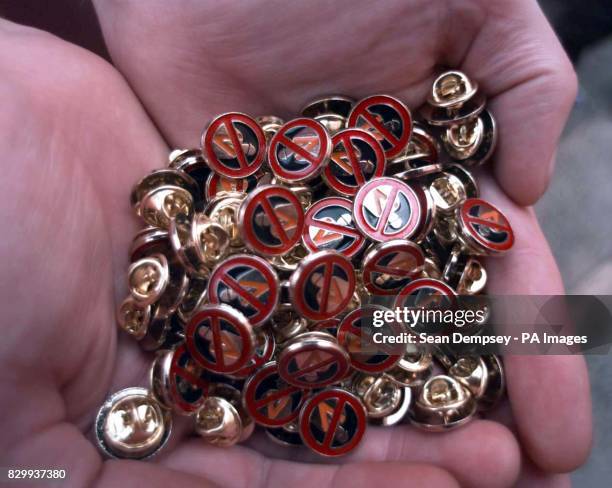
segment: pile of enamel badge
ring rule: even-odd
[[[130,253],[128,296],[118,309],[118,324],[146,351],[155,351],[148,388],[129,388],[113,394],[102,407],[94,425],[99,446],[108,456],[141,459],[156,453],[169,438],[173,413],[191,417],[194,431],[211,444],[229,446],[246,440],[259,425],[272,440],[290,446],[305,446],[322,455],[337,456],[353,450],[362,439],[368,423],[387,427],[404,421],[435,432],[464,424],[478,411],[492,407],[504,392],[502,362],[495,356],[458,357],[412,345],[362,348],[366,325],[376,310],[405,306],[415,299],[424,305],[482,292],[487,275],[477,256],[501,254],[513,245],[513,233],[505,216],[491,204],[479,198],[478,186],[468,170],[488,160],[495,149],[496,127],[477,85],[460,72],[452,71],[438,76],[418,122],[401,101],[382,94],[355,101],[345,96],[324,97],[305,106],[300,117],[287,122],[272,116],[255,117],[229,112],[214,119],[203,132],[201,149],[172,151],[169,168],[154,171],[136,185],[131,196],[132,207],[147,226],[136,235]],[[401,332],[403,324],[393,323],[386,326]]]

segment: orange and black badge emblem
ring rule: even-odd
[[[332,141],[333,148],[330,162],[325,169],[323,175],[329,187],[341,194],[347,196],[354,196],[361,186],[371,179],[384,176],[386,160],[381,144],[371,133],[361,129],[350,128],[339,132],[333,136]]]
[[[332,318],[344,311],[353,296],[356,282],[353,266],[350,260],[344,256],[334,251],[321,251],[310,255],[301,261],[296,270],[290,278],[290,297],[295,309],[301,316],[310,320],[319,321]]]
[[[331,151],[331,138],[322,124],[312,119],[306,118],[298,118],[284,124],[272,138],[268,150],[268,161],[273,172],[282,182],[293,183],[305,182],[321,174],[324,167],[328,162]]]
[[[358,445],[364,435],[366,427],[366,410],[361,401],[354,395],[344,390],[337,388],[333,388],[318,392],[308,400],[301,412],[299,422],[300,434],[305,445],[320,454],[327,456],[339,456],[348,453]]]
[[[356,195],[353,210],[354,221],[357,227],[364,235],[377,242],[383,242],[395,239],[407,239],[414,235],[420,228],[426,214],[421,204],[421,200],[414,189],[405,183],[394,178],[385,177],[373,180],[365,184]]]
[[[196,411],[201,405],[208,395],[210,385],[209,374],[198,364],[192,359],[184,344],[179,346],[172,354],[170,369],[169,380],[170,392],[173,404],[173,408],[184,414],[190,414]]]
[[[224,304],[205,305],[188,323],[185,330],[185,342],[187,349],[195,361],[203,367],[215,373],[224,374],[236,372],[248,364],[254,355],[255,337],[251,325],[243,314],[229,306]]]
[[[268,256],[279,256],[287,253],[300,241],[304,224],[304,211],[297,196],[288,188],[275,185],[263,185],[249,194],[241,205],[239,215],[239,225],[242,238],[246,246],[254,252]]]
[[[364,236],[358,231],[353,222],[352,210],[353,206],[350,200],[338,197],[330,197],[320,200],[308,208],[305,217],[305,221],[302,239],[304,245],[309,251],[314,252],[325,250],[334,250],[348,257],[352,257],[363,249],[366,241]]]
[[[238,113],[227,113],[219,116],[212,121],[203,133],[202,140],[202,150],[210,168],[221,175],[230,178],[243,178],[253,174],[260,168],[265,158],[265,150],[266,144],[264,132],[254,119],[244,114]]]
[[[276,273],[268,262],[257,256],[242,254],[232,256],[220,263],[211,273],[208,284],[208,296],[210,303],[224,303],[241,312],[253,326],[259,326],[269,319],[278,304],[280,286]]]
[[[408,240],[398,239],[377,244],[374,248],[368,251],[363,260],[362,270],[363,282],[368,291],[376,295],[394,295],[407,284],[418,276],[422,270],[425,258],[424,253],[418,245]]]
[[[296,419],[307,396],[307,392],[295,386],[286,384],[279,376],[276,362],[269,362],[246,381],[243,392],[243,399],[246,410],[257,424],[267,427],[281,427]]]
[[[315,389],[322,388],[342,380],[347,375],[350,365],[349,357],[345,350],[339,346],[335,338],[324,332],[309,332],[299,335],[284,347],[278,358],[278,366],[279,374],[283,380],[292,385],[304,388]]]
[[[407,147],[412,131],[412,118],[409,110],[401,101],[386,95],[375,95],[362,100],[354,106],[349,116],[348,126],[367,130],[380,142],[387,158],[390,159],[400,154]]]
[[[514,236],[513,231],[508,220],[503,213],[491,204],[482,199],[472,198],[465,201],[459,210],[460,228],[464,237],[465,237],[469,244],[473,245],[484,254],[491,254],[504,252],[508,250],[513,246],[514,240]]]
[[[381,373],[390,369],[400,361],[405,352],[405,344],[385,343],[379,343],[372,338],[376,332],[384,337],[399,336],[405,331],[400,323],[385,321],[381,327],[374,327],[374,311],[384,312],[389,310],[381,306],[375,305],[367,305],[351,312],[343,319],[338,329],[338,341],[349,353],[352,367],[359,371],[370,373]]]

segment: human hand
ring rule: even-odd
[[[570,65],[535,2],[530,0],[357,3],[197,2],[193,0],[135,2],[115,0],[95,3],[116,69],[91,54],[48,35],[6,22],[0,24],[0,63],[3,73],[0,141],[7,159],[1,192],[3,278],[0,287],[5,303],[4,340],[0,346],[2,465],[64,466],[76,487],[98,480],[101,485],[140,483],[196,485],[206,482],[229,486],[302,483],[325,485],[393,483],[410,479],[415,486],[510,486],[518,477],[523,457],[523,481],[561,483],[565,480],[543,474],[572,470],[584,461],[590,446],[590,398],[582,357],[506,357],[511,427],[479,418],[460,430],[437,435],[419,432],[408,426],[369,430],[359,450],[333,465],[298,451],[268,451],[265,455],[243,445],[225,451],[188,437],[188,422],[178,422],[170,446],[153,462],[103,461],[87,437],[96,411],[109,390],[143,383],[150,358],[121,335],[118,342],[113,310],[123,294],[128,245],[136,227],[127,205],[130,186],[148,171],[164,164],[169,147],[194,147],[208,118],[228,110],[289,117],[308,99],[326,93],[345,93],[358,98],[378,91],[398,95],[413,109],[420,105],[440,63],[460,68],[479,81],[500,128],[500,144],[493,163],[494,177],[482,174],[484,195],[503,210],[515,227],[516,246],[505,258],[488,261],[491,294],[562,294],[561,278],[531,209],[519,206],[533,203],[546,188],[557,140],[574,97],[575,79]]]

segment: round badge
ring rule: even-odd
[[[416,233],[421,224],[423,211],[421,207],[421,200],[418,196],[415,189],[403,182],[394,178],[386,177],[373,180],[365,184],[356,195],[353,210],[354,221],[358,229],[365,235],[374,241],[383,242],[395,239],[407,239]]]
[[[382,325],[375,327],[375,311],[384,312],[389,310],[381,306],[369,305],[352,311],[344,318],[339,326],[337,335],[339,344],[348,351],[352,367],[359,371],[370,373],[381,373],[390,369],[401,360],[405,351],[405,344],[395,344],[377,343],[374,339],[374,334],[380,333],[383,337],[400,336],[404,331],[403,327],[397,322],[384,321]]]
[[[226,113],[215,118],[204,131],[202,138],[202,149],[209,166],[216,172],[229,178],[243,178],[253,174],[260,168],[265,158],[265,150],[266,144],[264,132],[254,119],[244,114],[238,113]]]
[[[208,295],[210,303],[224,303],[241,312],[249,321],[252,326],[258,326],[264,323],[273,313],[278,303],[280,286],[276,273],[270,264],[261,257],[243,254],[231,256],[217,265],[211,274],[208,284]]]
[[[264,185],[251,192],[245,199],[240,208],[238,222],[243,240],[247,247],[254,252],[269,256],[278,256],[288,253],[300,240],[304,224],[304,212],[298,198],[290,189],[275,185]]]
[[[354,293],[356,281],[353,266],[349,259],[334,251],[320,251],[304,258],[290,278],[290,297],[296,311],[304,318],[317,321],[332,318],[343,312],[350,302]]]
[[[338,456],[348,453],[358,445],[364,435],[366,427],[366,411],[361,401],[354,395],[337,387],[319,392],[309,399],[302,410],[299,421],[301,437],[305,444],[317,453],[327,456]]]
[[[337,342],[335,337],[323,332],[308,332],[297,336],[284,347],[278,358],[278,371],[282,379],[288,383],[301,388],[314,389],[322,388],[342,380],[346,375],[350,366],[349,355]]]
[[[260,369],[246,381],[243,392],[243,402],[246,410],[257,424],[267,427],[280,427],[291,422],[298,417],[301,408],[307,396],[306,392],[298,387],[287,384],[279,377],[276,362],[270,362]]]
[[[268,150],[268,159],[271,169],[280,181],[291,183],[305,182],[319,175],[328,161],[331,151],[331,139],[324,126],[315,120],[307,118],[299,118],[288,122],[281,127],[272,138]]]
[[[401,101],[386,95],[375,95],[362,100],[355,105],[349,116],[348,127],[355,127],[367,130],[380,142],[387,158],[393,158],[402,152],[409,142],[412,130],[412,118],[409,110]]]
[[[199,312],[194,315],[187,325],[185,331],[185,339],[187,349],[193,358],[203,367],[213,372],[222,374],[235,372],[244,367],[253,356],[255,339],[252,327],[244,315],[226,304],[205,305]]]
[[[170,365],[169,384],[169,388],[174,409],[186,414],[190,414],[196,411],[201,405],[207,396],[209,391],[210,386],[207,372],[199,365],[193,359],[183,343],[173,352]]]
[[[256,187],[258,182],[258,177],[255,175],[250,175],[245,178],[239,179],[235,179],[227,178],[216,173],[211,173],[206,180],[205,189],[205,197],[207,201],[212,201],[221,193],[248,193]]]
[[[332,141],[333,148],[330,162],[324,171],[323,175],[329,187],[341,194],[347,196],[354,196],[361,186],[372,179],[378,177],[382,177],[385,171],[386,161],[382,146],[372,134],[364,130],[351,128],[339,132],[333,136]]]
[[[399,239],[378,244],[367,253],[363,260],[362,270],[363,282],[368,291],[377,295],[394,295],[421,272],[425,259],[424,253],[418,245],[408,240]]]
[[[320,200],[308,208],[305,215],[305,221],[302,239],[303,244],[309,251],[314,252],[325,250],[334,250],[348,257],[352,257],[362,249],[365,243],[365,238],[356,228],[353,223],[352,202],[348,199],[337,197],[328,197]]]
[[[459,216],[461,227],[463,234],[469,242],[474,244],[485,253],[498,253],[507,251],[514,245],[514,235],[508,219],[504,215],[504,214],[491,204],[481,199],[472,198],[466,200],[461,207],[459,212]]]

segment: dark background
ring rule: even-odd
[[[612,0],[540,0],[541,4],[575,65],[581,83],[576,103],[559,149],[555,176],[548,192],[538,204],[536,209],[560,266],[568,293],[612,295],[612,190],[609,184],[612,179]],[[69,41],[77,43],[108,58],[90,0],[0,0],[0,14],[13,21],[30,25],[49,31]],[[595,423],[595,446],[588,463],[572,475],[575,486],[609,486],[612,475],[612,388],[609,373],[612,368],[612,356],[587,357],[592,382]]]

